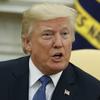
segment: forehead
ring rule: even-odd
[[[59,18],[52,19],[48,20],[40,21],[37,23],[37,28],[47,28],[45,27],[49,28],[47,27],[53,27],[54,28],[58,27],[62,28],[63,27],[67,27],[69,23],[69,21],[68,17],[61,17]]]

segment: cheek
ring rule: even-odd
[[[39,57],[44,57],[45,58],[46,57],[47,59],[47,55],[49,55],[50,48],[51,46],[50,42],[44,41],[40,39],[37,41],[33,41],[32,44],[33,42],[32,47],[33,53],[37,53],[36,54],[41,56]]]
[[[70,57],[71,52],[72,48],[72,42],[71,42],[67,43],[67,45],[65,47],[65,53],[67,57]]]
[[[40,39],[38,42],[39,49],[42,51],[40,52],[42,52],[47,55],[48,55],[50,50],[51,50],[52,46],[52,40],[46,40]]]
[[[47,40],[39,39],[38,43],[42,46],[46,48],[46,47],[49,48],[52,46],[53,42],[52,38],[51,40]]]
[[[68,48],[69,50],[67,51],[71,52],[72,48],[72,42],[68,44]]]

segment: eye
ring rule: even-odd
[[[42,34],[42,38],[45,39],[51,39],[53,35],[53,32],[51,31],[44,31]]]
[[[69,32],[65,31],[63,32],[61,32],[61,34],[64,39],[68,38]]]
[[[63,32],[62,35],[67,35],[69,33],[67,32]]]

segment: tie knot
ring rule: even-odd
[[[45,75],[43,76],[38,80],[43,84],[41,85],[45,85],[46,86],[51,80],[51,78],[49,76]]]

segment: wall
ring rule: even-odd
[[[15,58],[23,55],[23,52],[21,46],[21,16],[20,14],[10,13],[0,13],[0,60],[4,60],[13,58],[13,57]]]

